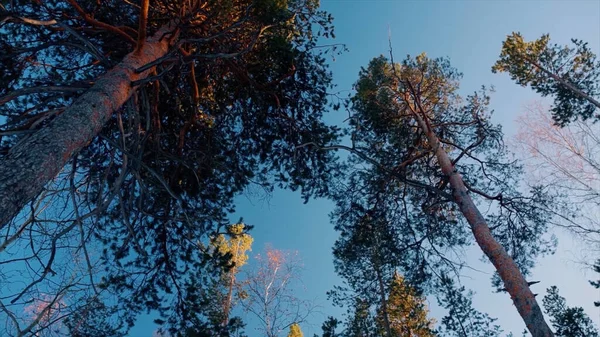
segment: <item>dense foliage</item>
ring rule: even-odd
[[[377,267],[389,278],[396,270],[404,275],[407,281],[418,289],[440,293],[434,281],[441,273],[456,274],[463,264],[461,251],[474,242],[472,229],[460,212],[446,174],[442,173],[436,152],[418,121],[415,110],[422,111],[427,126],[439,139],[440,145],[451,159],[454,171],[460,173],[469,194],[480,208],[487,211],[484,216],[493,236],[506,250],[524,275],[528,275],[536,256],[553,251],[555,242],[544,235],[550,215],[545,210],[554,200],[542,188],[534,187],[526,195],[519,191],[522,168],[511,160],[504,146],[500,127],[491,123],[488,108],[490,98],[485,88],[463,99],[457,93],[460,74],[444,59],[431,59],[421,54],[395,65],[384,57],[375,58],[360,72],[355,95],[351,101],[350,136],[352,145],[328,147],[351,151],[347,174],[334,193],[336,205],[332,218],[340,235],[335,247],[336,269],[351,288],[361,294],[372,294],[362,299],[373,304],[377,293]],[[500,279],[494,276],[494,285],[499,286]]]
[[[546,313],[551,317],[550,321],[552,322],[557,337],[595,337],[599,336],[597,328],[593,325],[592,321],[585,313],[582,307],[568,307],[566,304],[566,299],[560,296],[556,286],[553,286],[547,290],[547,294],[543,299],[543,303]]]
[[[217,258],[205,249],[208,238],[229,222],[226,216],[234,209],[233,198],[252,185],[269,192],[275,185],[300,190],[305,198],[326,193],[333,155],[296,147],[310,141],[329,142],[335,139],[337,131],[321,122],[331,78],[323,56],[332,50],[316,45],[317,37],[332,35],[331,16],[319,10],[316,0],[291,0],[177,1],[151,1],[147,23],[148,36],[173,19],[180,32],[173,49],[159,61],[152,77],[139,82],[138,92],[123,106],[90,144],[70,161],[58,178],[9,225],[4,259],[26,258],[19,267],[42,275],[41,280],[30,279],[22,289],[10,290],[16,276],[8,273],[0,278],[2,297],[14,303],[23,303],[23,296],[37,298],[43,293],[59,293],[68,288],[63,314],[94,315],[97,301],[110,295],[105,312],[116,317],[115,330],[125,332],[141,311],[156,310],[172,328],[182,332],[197,313],[207,310],[206,300],[211,290],[205,287],[219,279],[225,257]],[[103,73],[118,64],[135,46],[140,2],[55,0],[40,2],[12,2],[2,9],[3,22],[0,54],[2,78],[0,108],[3,155],[29,134],[49,124]],[[63,269],[70,256],[77,256],[82,265],[72,272],[82,284],[71,290],[69,275],[61,275],[60,287],[53,287],[47,269]],[[26,247],[31,238],[21,238],[21,225],[34,229],[36,246]],[[28,320],[19,318],[6,329],[12,336],[21,324]],[[75,315],[68,322],[68,330],[83,329]],[[59,226],[67,226],[65,230],[54,230]]]
[[[492,68],[492,72],[508,72],[513,80],[523,86],[529,85],[537,92],[544,96],[551,96],[555,99],[552,109],[554,119],[557,124],[563,126],[579,118],[583,120],[591,118],[597,120],[600,116],[597,111],[600,107],[600,102],[596,101],[600,96],[600,62],[590,48],[587,43],[577,39],[572,39],[572,46],[551,45],[548,33],[535,41],[525,42],[521,33],[511,33],[503,43],[500,58]]]

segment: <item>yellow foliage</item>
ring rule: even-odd
[[[435,336],[433,330],[434,320],[427,317],[428,311],[425,302],[425,298],[419,296],[416,292],[410,285],[406,284],[402,276],[396,273],[391,285],[387,305],[388,317],[392,334],[396,336],[431,337]],[[380,326],[384,326],[381,307],[378,314],[378,322]]]
[[[247,251],[251,251],[251,247],[254,239],[248,234],[244,232],[246,226],[242,223],[229,225],[227,228],[227,235],[221,234],[212,241],[212,246],[222,254],[231,254],[231,261],[236,269],[246,264],[248,259]]]
[[[295,323],[290,326],[290,330],[287,336],[288,337],[303,337],[303,333],[300,328],[299,324]]]

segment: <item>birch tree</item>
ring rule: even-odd
[[[526,106],[518,121],[519,128],[513,142],[518,156],[524,163],[527,173],[527,181],[532,184],[545,185],[549,189],[561,194],[567,198],[571,207],[562,207],[559,203],[547,211],[557,214],[554,224],[567,230],[587,245],[592,251],[597,253],[600,248],[600,223],[598,219],[598,207],[600,203],[600,125],[588,121],[576,120],[563,127],[556,125],[553,120],[548,107],[538,101]]]
[[[245,278],[240,294],[241,304],[245,311],[258,321],[259,330],[267,337],[275,337],[280,336],[288,330],[298,332],[299,324],[305,322],[312,312],[315,306],[311,302],[296,295],[300,282],[301,263],[296,252],[288,252],[268,247],[264,253],[256,256],[257,267],[246,272]]]

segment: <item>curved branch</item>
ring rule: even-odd
[[[138,43],[131,36],[119,28],[99,21],[95,19],[85,12],[81,6],[74,0],[66,0],[83,18],[88,23],[93,26],[98,27],[121,36],[122,37],[129,42],[134,45]]]

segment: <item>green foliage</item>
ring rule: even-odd
[[[586,43],[580,40],[572,39],[573,46],[550,45],[550,38],[547,34],[536,40],[529,42],[525,41],[520,33],[511,33],[503,43],[500,58],[492,68],[493,72],[508,72],[513,80],[523,86],[529,85],[537,92],[544,96],[554,96],[554,104],[552,108],[553,118],[557,124],[563,126],[578,118],[585,120],[591,118],[600,119],[600,114],[595,113],[600,106],[593,99],[600,97],[599,77],[600,73],[600,63]],[[572,89],[578,89],[579,93]]]
[[[336,330],[338,326],[341,322],[335,318],[331,316],[329,316],[327,320],[323,323],[322,327],[322,336],[320,337],[340,337],[340,334],[337,333]]]
[[[109,307],[95,298],[85,301],[86,305],[65,319],[64,323],[69,332],[69,336],[78,337],[117,337],[121,336],[121,331],[126,324],[131,324],[131,315],[117,317],[114,314],[115,307]]]
[[[342,276],[356,273],[356,280],[364,279],[360,273],[371,273],[366,264],[373,252],[385,258],[379,260],[389,276],[397,269],[415,287],[429,287],[432,271],[451,270],[444,253],[470,245],[473,241],[473,235],[453,199],[452,191],[424,134],[416,127],[411,109],[413,101],[419,101],[435,133],[468,187],[474,200],[488,210],[485,216],[494,236],[506,249],[525,274],[532,267],[535,256],[553,251],[555,241],[544,238],[550,214],[546,211],[554,201],[542,188],[534,187],[526,195],[518,190],[523,168],[510,159],[503,142],[501,127],[490,122],[489,91],[484,88],[462,99],[456,92],[461,74],[444,59],[430,59],[422,55],[416,58],[409,58],[394,66],[384,57],[374,58],[366,69],[362,69],[355,87],[357,91],[351,102],[352,115],[348,132],[351,136],[353,149],[360,154],[350,157],[344,182],[332,193],[337,206],[331,217],[340,236],[335,247],[336,269]],[[416,98],[407,97],[411,86],[420,92]],[[350,285],[367,283],[350,281]]]
[[[356,298],[353,304],[349,310],[349,315],[347,319],[346,326],[343,335],[345,337],[376,337],[378,334],[378,330],[376,326],[375,320],[370,310],[371,304],[366,301]]]
[[[559,293],[557,286],[553,286],[547,290],[547,294],[542,300],[545,311],[551,318],[550,320],[555,330],[555,336],[560,337],[595,337],[599,336],[598,331],[591,320],[585,313],[582,307],[569,307],[566,305],[566,301]]]
[[[436,283],[434,275],[455,273],[457,266],[465,263],[453,253],[474,243],[473,233],[455,201],[453,190],[439,164],[436,152],[419,123],[420,118],[438,139],[441,147],[449,156],[456,172],[460,173],[471,197],[482,210],[494,237],[507,251],[526,276],[536,256],[552,252],[556,241],[544,236],[550,215],[547,211],[555,201],[543,188],[534,186],[527,194],[519,190],[523,169],[512,160],[504,145],[501,127],[491,123],[490,92],[485,87],[469,96],[461,97],[457,92],[461,74],[445,59],[431,59],[422,54],[395,64],[383,56],[375,58],[360,71],[355,94],[349,102],[352,114],[347,132],[352,142],[345,175],[332,194],[336,207],[331,217],[341,237],[334,243],[335,270],[346,283],[330,292],[335,304],[350,306],[348,327],[355,331],[372,326],[373,306],[379,306],[395,272],[401,273],[420,297],[423,293],[446,294],[447,284]],[[482,313],[470,329],[482,336],[497,330],[492,324],[493,320]],[[444,303],[455,302],[467,318],[473,311],[467,296],[454,295]],[[459,323],[448,318],[448,329],[456,329]],[[360,304],[352,301],[357,297],[361,299]],[[385,320],[380,314],[378,325]]]
[[[433,327],[435,321],[427,317],[428,311],[425,302],[425,298],[418,295],[414,289],[408,285],[400,275],[396,273],[389,288],[390,288],[386,306],[392,334],[395,337],[407,336],[422,337],[436,337]],[[383,309],[380,305],[378,312],[378,321],[380,326],[383,326],[382,317]]]
[[[217,293],[214,289],[236,254],[222,241],[222,254],[214,254],[209,247],[219,228],[230,222],[228,216],[234,209],[233,199],[253,183],[269,193],[276,186],[300,191],[304,200],[329,193],[328,183],[335,174],[334,154],[297,147],[308,142],[330,143],[338,138],[340,132],[322,121],[323,114],[328,108],[327,91],[332,85],[323,50],[315,49],[319,33],[332,32],[331,15],[319,10],[314,0],[274,1],[251,0],[207,1],[201,9],[183,6],[179,1],[159,0],[151,2],[148,26],[149,37],[170,19],[180,20],[181,33],[174,49],[169,52],[166,63],[157,65],[156,74],[161,78],[138,84],[139,90],[126,105],[116,111],[97,137],[66,166],[65,171],[49,188],[48,194],[56,197],[46,213],[49,217],[31,225],[43,227],[42,233],[49,233],[74,217],[61,210],[76,208],[84,217],[85,243],[97,249],[98,287],[119,296],[113,314],[133,318],[143,311],[156,310],[172,331],[184,331],[190,327],[215,326],[219,309],[210,305]],[[81,87],[83,92],[102,74],[120,62],[133,47],[120,36],[93,26],[64,0],[26,2],[13,9],[14,15],[38,19],[58,19],[71,30],[7,22],[0,49],[1,96],[7,90],[44,86]],[[1,132],[42,129],[80,94],[43,92],[20,97],[0,106]],[[95,19],[128,31],[137,29],[139,9],[126,2],[80,0],[79,5]],[[0,158],[25,136],[26,132],[0,138]],[[72,201],[69,187],[71,172],[75,178],[75,195]],[[234,264],[241,267],[246,259],[242,253]],[[71,252],[58,252],[57,256],[70,256]],[[121,332],[125,335],[128,325],[124,324]],[[47,64],[42,72],[39,62]],[[71,242],[60,247],[73,247]],[[79,239],[79,232],[70,237]]]
[[[491,317],[487,314],[479,312],[473,307],[471,298],[473,294],[471,291],[466,292],[465,287],[461,286],[457,288],[453,280],[444,274],[439,281],[439,286],[441,290],[441,295],[438,299],[439,304],[449,311],[441,320],[442,325],[439,332],[444,336],[469,337],[500,337],[502,332],[499,326],[493,323],[497,320]]]

